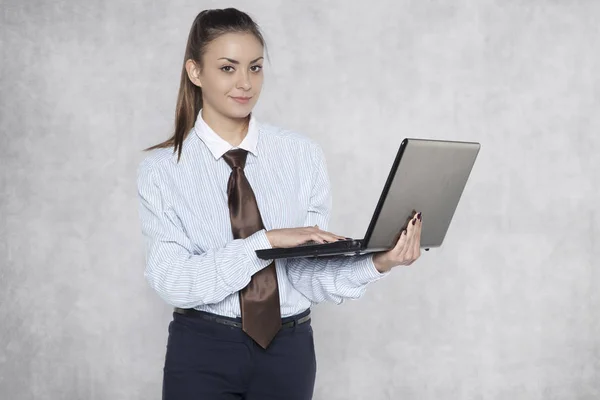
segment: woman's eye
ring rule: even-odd
[[[225,66],[220,69],[223,70],[225,72],[229,72],[233,71],[233,67],[229,66]]]
[[[258,65],[254,65],[256,66],[252,66],[251,68],[253,72],[259,72],[262,68],[262,66]]]

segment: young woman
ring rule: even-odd
[[[302,135],[258,122],[251,112],[258,100],[263,82],[264,41],[257,25],[246,13],[231,9],[202,11],[193,22],[186,47],[176,112],[175,133],[170,139],[147,150],[152,150],[139,166],[138,181],[141,227],[147,242],[147,260],[145,276],[152,288],[175,309],[170,323],[163,379],[163,400],[203,399],[290,400],[312,398],[316,369],[310,306],[324,301],[340,303],[346,298],[360,298],[368,284],[386,275],[394,265],[409,265],[419,257],[421,221],[418,213],[400,237],[394,249],[373,255],[319,259],[260,260],[255,253],[256,249],[297,246],[308,241],[329,242],[343,238],[323,229],[327,227],[331,203],[330,187],[323,152],[315,142]]]

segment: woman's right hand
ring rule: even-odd
[[[319,229],[316,224],[314,227],[305,227],[293,228],[277,229],[271,230],[266,232],[267,237],[273,248],[286,248],[298,246],[307,242],[313,241],[319,243],[324,243],[333,242],[347,238]]]

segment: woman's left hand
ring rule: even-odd
[[[373,261],[378,271],[382,273],[391,270],[391,268],[402,265],[406,266],[410,265],[419,258],[421,253],[420,244],[422,224],[422,217],[420,212],[415,214],[409,223],[407,229],[402,232],[394,248],[386,252],[378,253],[373,256]]]

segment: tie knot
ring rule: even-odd
[[[224,159],[231,168],[240,167],[238,168],[244,169],[246,161],[247,155],[247,151],[243,149],[239,148],[238,149],[234,149],[227,152],[223,155]]]

